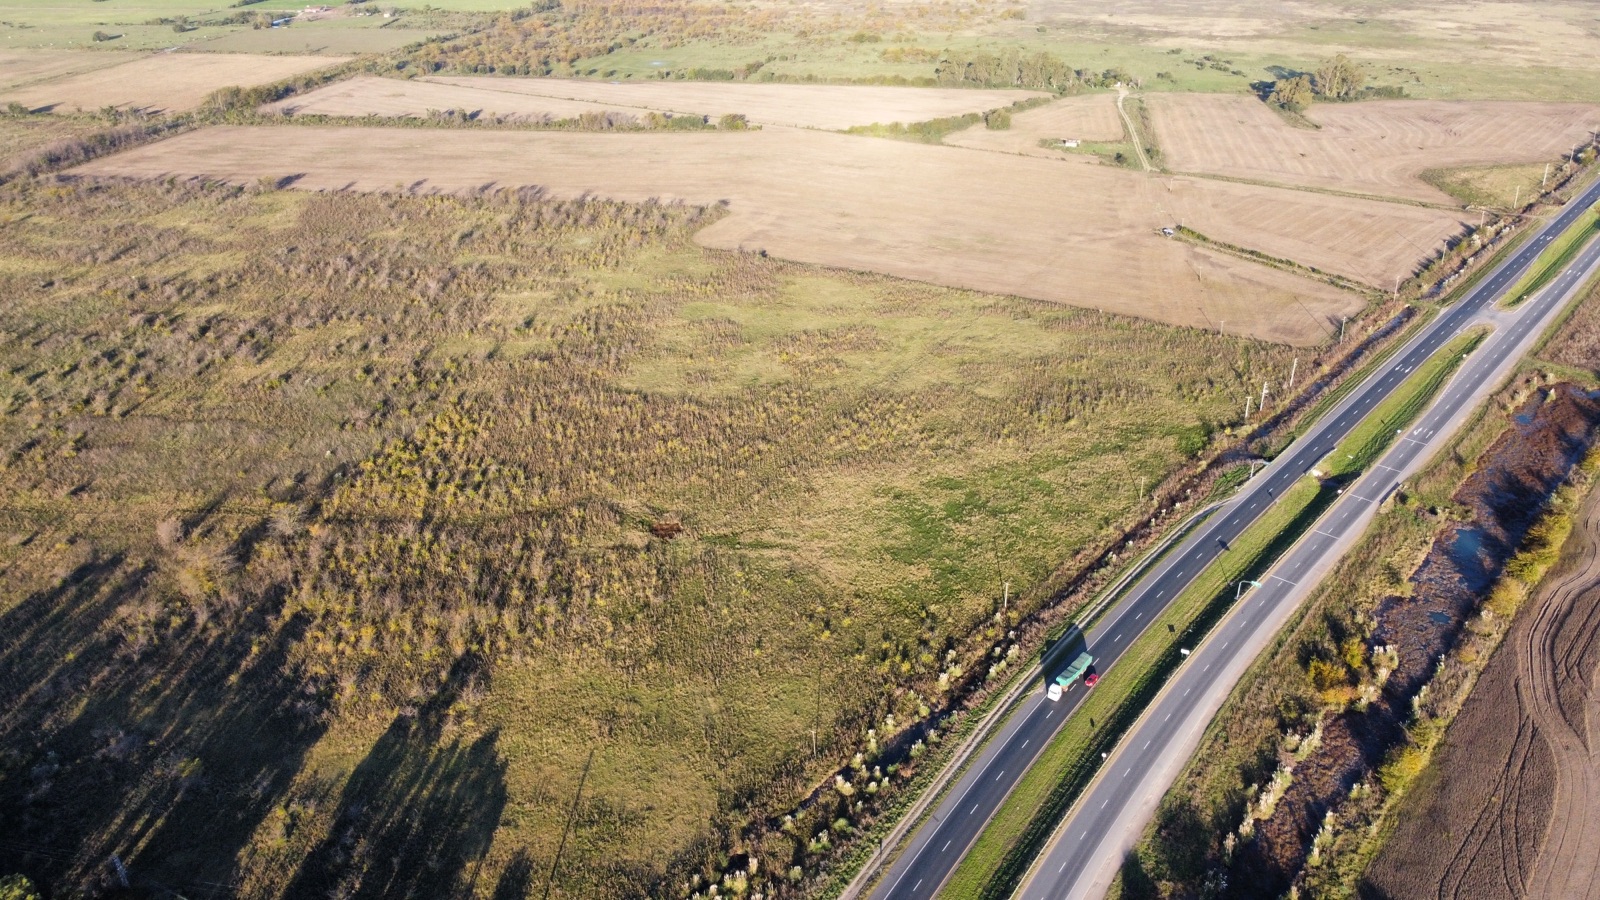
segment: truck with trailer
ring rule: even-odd
[[[1086,686],[1092,686],[1098,679],[1097,675],[1088,674],[1094,662],[1094,658],[1087,652],[1080,652],[1073,660],[1049,685],[1047,689],[1047,695],[1050,700],[1059,700],[1065,690],[1087,674],[1085,681]]]

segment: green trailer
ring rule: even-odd
[[[1095,660],[1088,652],[1081,652],[1073,660],[1054,680],[1046,691],[1050,700],[1057,700],[1067,688],[1084,676],[1092,666]]]

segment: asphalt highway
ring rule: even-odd
[[[1546,246],[1600,198],[1599,182],[1569,204],[1467,295],[1439,315],[1241,489],[1237,497],[1166,554],[1085,637],[1102,678],[1114,679],[1116,662],[1131,643],[1227,545],[1252,524],[1280,494],[1311,469],[1416,367],[1491,309],[1494,301],[1520,279]],[[1048,701],[1042,689],[1027,693],[930,816],[912,836],[870,895],[881,900],[911,900],[934,897],[1018,780],[1082,700],[1086,687],[1074,685],[1059,701]],[[1037,871],[1056,873],[1053,879],[1038,878],[1028,888],[1027,898],[1068,896],[1096,859],[1095,818],[1092,814],[1077,827],[1085,809],[1098,808],[1103,815],[1115,816],[1116,784],[1136,785],[1135,775],[1148,761],[1130,760],[1126,780],[1102,777],[1079,802],[1064,833]],[[1497,336],[1473,354],[1442,400],[1419,427],[1439,429],[1438,411],[1467,384],[1467,395],[1473,394],[1471,379],[1495,370],[1490,354],[1511,352],[1515,346]],[[1560,290],[1550,289],[1516,312],[1514,328],[1540,328]],[[1140,730],[1125,740],[1111,764],[1120,765],[1125,748],[1150,740],[1146,752],[1160,755],[1165,745]],[[1259,589],[1242,608],[1272,609],[1271,587]],[[1205,676],[1204,663],[1192,657],[1179,672],[1182,679]],[[1416,445],[1409,435],[1390,454]],[[1163,701],[1182,705],[1183,695],[1174,701],[1170,684]],[[1596,251],[1592,248],[1573,269],[1584,267]],[[1303,553],[1310,542],[1302,542],[1293,553]],[[1224,627],[1240,628],[1231,617]],[[1397,465],[1386,456],[1383,466]]]
[[[1189,758],[1207,724],[1237,680],[1317,582],[1364,530],[1378,504],[1423,464],[1512,367],[1578,286],[1600,267],[1600,245],[1591,246],[1551,287],[1510,316],[1496,317],[1501,328],[1466,361],[1431,408],[1323,516],[1185,662],[1068,817],[1017,896],[1030,900],[1101,897],[1163,794]]]

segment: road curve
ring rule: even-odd
[[[1524,274],[1550,241],[1600,199],[1600,182],[1571,202],[1466,296],[1441,313],[1241,489],[1239,495],[1216,512],[1139,581],[1085,638],[1103,677],[1116,678],[1116,662],[1134,640],[1229,543],[1250,526],[1283,491],[1304,475],[1421,363],[1477,319]],[[1046,700],[1042,690],[1030,691],[936,807],[932,815],[913,832],[906,845],[869,895],[877,900],[921,900],[935,896],[1025,770],[1079,704],[1085,689],[1076,685],[1057,703]],[[1528,309],[1543,309],[1547,300],[1525,303],[1516,320],[1532,322]],[[1473,360],[1484,359],[1494,342],[1474,353]],[[1064,896],[1052,886],[1045,885],[1046,896]],[[1190,660],[1183,673],[1199,668]],[[1459,372],[1454,384],[1464,383]]]

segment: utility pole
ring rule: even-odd
[[[1265,402],[1268,392],[1268,382],[1264,380],[1262,389],[1261,398],[1259,405],[1259,409],[1264,410]]]
[[[1520,208],[1520,184],[1515,187],[1514,197],[1513,210]]]
[[[1343,342],[1345,331],[1345,327],[1349,317],[1347,316],[1341,318],[1341,324],[1339,336],[1339,343]]]
[[[1253,399],[1253,395],[1247,392],[1246,399],[1246,404],[1244,417],[1247,422],[1249,418],[1251,410],[1251,404]]]
[[[1550,165],[1548,162],[1545,168],[1544,175],[1541,185],[1541,189],[1547,188],[1548,179],[1550,172]]]
[[[1002,617],[1004,617],[1008,609],[1009,597],[1009,580],[1004,583],[1004,593],[1003,600]]]
[[[1292,391],[1296,377],[1298,358],[1294,358],[1292,365],[1287,387],[1288,390]]]
[[[1398,296],[1398,290],[1401,280],[1401,276],[1396,276],[1394,288],[1392,294],[1392,299],[1397,300]]]
[[[1219,335],[1222,335],[1224,332],[1225,323],[1225,319],[1220,320],[1218,330]]]

